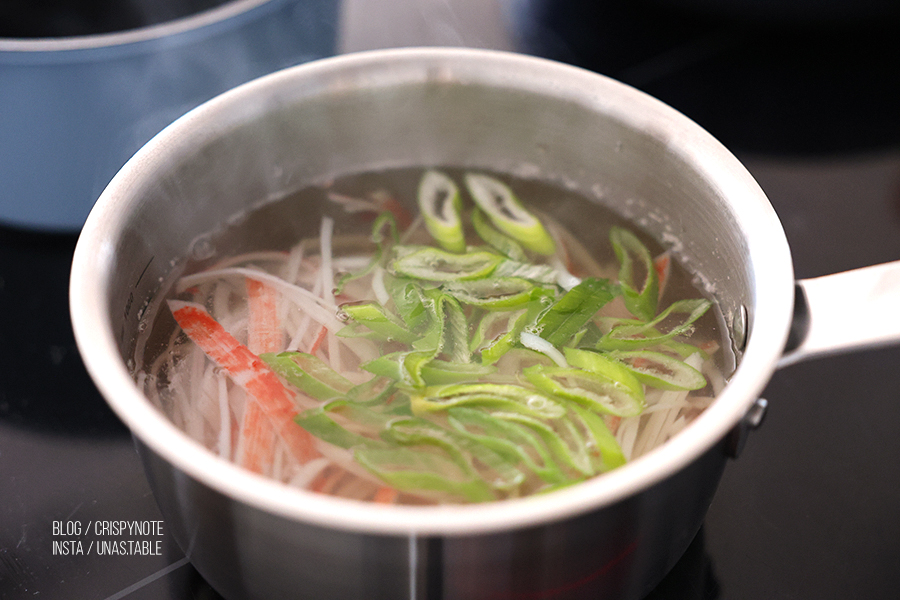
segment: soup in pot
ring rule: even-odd
[[[602,475],[660,446],[691,423],[710,403],[734,365],[714,303],[677,258],[607,208],[575,192],[539,181],[449,168],[438,170],[404,169],[347,176],[260,207],[223,230],[196,240],[168,293],[148,314],[153,316],[138,349],[136,378],[148,396],[182,430],[222,458],[292,486],[363,501],[417,504],[484,502],[544,493]]]

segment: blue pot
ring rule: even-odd
[[[78,231],[103,188],[131,155],[171,121],[206,100],[245,81],[288,66],[335,54],[338,0],[233,0],[216,8],[165,23],[121,32],[77,37],[26,39],[0,38],[0,221],[7,225],[51,231]]]

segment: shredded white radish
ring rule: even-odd
[[[520,335],[520,342],[527,348],[541,353],[545,355],[555,362],[559,366],[564,368],[569,366],[563,354],[558,350],[549,342],[537,335],[529,332],[522,332]]]
[[[582,280],[569,272],[563,262],[558,255],[551,257],[550,263],[554,268],[557,274],[556,283],[565,290],[570,290],[579,284]]]
[[[323,470],[331,464],[331,460],[325,457],[321,457],[312,460],[301,466],[289,481],[290,485],[302,488],[307,488],[314,478],[318,476]]]
[[[180,279],[176,287],[176,292],[179,293],[194,285],[211,280],[232,277],[243,277],[257,280],[273,286],[289,296],[298,300],[298,304],[304,300],[304,308],[311,308],[310,301],[316,308],[311,309],[320,314],[319,309],[332,310],[336,308],[332,298],[330,302],[325,299],[302,287],[290,283],[276,276],[257,269],[238,267],[231,267],[210,271],[206,271],[186,276]],[[326,316],[319,320],[327,320]]]
[[[231,459],[231,415],[228,401],[227,380],[224,375],[220,373],[217,377],[220,416],[219,427],[219,455],[227,460]]]
[[[618,429],[617,438],[623,453],[627,460],[632,460],[634,457],[634,448],[640,424],[640,419],[623,419],[620,424]]]
[[[330,304],[334,304],[334,299],[332,291],[334,288],[334,277],[332,261],[333,251],[332,240],[334,225],[334,220],[329,217],[323,217],[321,222],[320,241],[320,252],[321,260],[320,275],[323,286],[323,299],[330,302]]]
[[[384,279],[384,269],[380,267],[375,267],[372,278],[372,289],[378,301],[384,306],[388,305],[391,300],[390,296],[385,286]]]
[[[343,206],[344,210],[349,213],[364,212],[380,212],[380,207],[374,200],[353,197],[331,191],[327,195],[328,199]]]
[[[401,233],[399,240],[401,244],[409,243],[413,236],[421,232],[425,221],[421,215],[417,215],[405,232]]]
[[[367,266],[371,260],[371,256],[348,256],[344,257],[333,257],[332,260],[333,269],[337,272],[351,272],[361,270]]]

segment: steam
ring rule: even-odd
[[[146,40],[138,46],[141,51],[134,60],[118,62],[104,74],[104,78],[91,84],[97,99],[91,106],[96,115],[91,121],[106,130],[95,134],[103,143],[93,148],[98,163],[93,182],[93,197],[97,197],[126,159],[163,128],[199,104],[238,85],[276,70],[330,55],[336,51],[338,13],[335,0],[262,3],[248,6],[247,16],[240,14],[201,26],[197,30]]]
[[[348,52],[395,47],[426,46],[458,46],[504,50],[512,50],[514,46],[513,40],[508,28],[508,21],[502,0],[345,0],[342,7],[339,52]]]

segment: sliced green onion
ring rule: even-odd
[[[509,490],[521,484],[524,480],[524,474],[505,457],[492,449],[469,436],[460,435],[457,431],[445,429],[430,421],[414,417],[393,420],[382,436],[388,439],[404,445],[430,444],[442,448],[458,460],[468,463],[468,471],[474,475],[479,471],[470,459],[474,459],[492,472],[489,480],[483,475],[478,474],[492,489]]]
[[[633,372],[626,365],[603,354],[589,350],[570,348],[564,348],[564,354],[569,365],[601,375],[623,387],[631,394],[643,400],[643,388],[640,382]]]
[[[387,233],[390,237],[390,241],[395,244],[398,240],[397,224],[396,219],[392,213],[386,211],[379,214],[376,218],[373,224],[371,238],[376,245],[376,249],[366,267],[358,271],[344,274],[337,280],[335,287],[334,293],[339,295],[342,291],[344,286],[350,281],[363,277],[373,271],[376,266],[381,263],[386,249],[385,238]]]
[[[650,321],[656,314],[659,295],[659,284],[652,257],[647,247],[631,232],[620,227],[612,227],[609,236],[614,251],[620,263],[620,268],[618,280],[622,290],[626,308],[633,314],[644,321]],[[636,259],[642,264],[645,274],[645,280],[640,284],[636,284],[633,263]]]
[[[424,303],[422,286],[415,280],[403,278],[390,277],[387,286],[389,294],[401,318],[411,330],[421,325],[428,316]]]
[[[539,315],[549,307],[553,300],[545,288],[533,288],[531,295],[531,300],[525,309],[509,313],[499,313],[503,314],[509,314],[506,330],[488,342],[483,342],[487,337],[489,327],[485,327],[485,323],[491,324],[495,321],[486,315],[482,320],[476,332],[475,338],[479,341],[479,347],[483,364],[493,364],[509,351],[520,343],[521,333],[528,328],[533,327]]]
[[[400,402],[390,407],[382,406],[377,410],[359,403],[338,399],[323,405],[324,409],[330,412],[336,413],[353,423],[364,426],[372,431],[373,435],[389,426],[397,418],[406,418],[412,416],[409,404]]]
[[[447,251],[458,253],[464,252],[466,247],[461,216],[461,210],[462,204],[458,187],[451,178],[440,172],[433,170],[427,170],[421,179],[418,189],[418,204],[427,229],[434,239]]]
[[[402,406],[389,411],[377,411],[347,400],[333,400],[321,406],[303,411],[295,417],[295,421],[314,436],[336,446],[348,449],[361,446],[386,447],[387,443],[378,437],[391,423],[399,418],[410,418],[408,406]],[[336,413],[355,425],[357,429],[365,430],[368,436],[347,429],[336,422],[332,417],[331,413]]]
[[[440,290],[428,289],[422,291],[423,305],[426,311],[428,318],[425,328],[418,339],[414,341],[411,345],[414,350],[428,352],[432,352],[435,357],[442,351],[445,340],[445,325],[446,315],[443,305],[444,294]]]
[[[506,331],[487,343],[480,349],[481,359],[483,364],[494,364],[505,354],[515,346],[519,339],[521,333],[530,319],[528,310],[523,310],[512,313],[509,318]],[[481,322],[484,323],[486,319]]]
[[[558,401],[539,391],[513,384],[473,383],[429,387],[416,394],[411,394],[410,398],[413,414],[424,414],[459,406],[479,406],[517,412],[540,418],[554,419],[565,415],[565,409]]]
[[[391,269],[396,273],[418,279],[434,281],[447,281],[476,279],[487,277],[504,258],[489,251],[474,251],[463,254],[456,254],[433,248],[425,247],[403,255],[392,262]]]
[[[616,438],[606,425],[602,417],[593,412],[573,403],[571,407],[574,412],[591,434],[594,444],[600,455],[598,465],[600,471],[605,472],[626,464],[626,458]]]
[[[527,260],[526,254],[520,244],[510,237],[499,231],[491,226],[482,210],[476,207],[472,213],[472,223],[476,233],[489,245],[504,255],[516,262],[523,263]]]
[[[520,310],[511,312],[507,311],[487,311],[482,314],[480,318],[476,316],[472,321],[477,321],[469,345],[471,352],[479,352],[492,343],[492,340],[508,331],[514,322],[517,315],[524,314],[525,308]]]
[[[658,350],[663,351],[670,352],[678,355],[685,359],[693,354],[698,354],[704,360],[710,358],[709,352],[698,346],[692,344],[671,339],[661,341],[658,345]]]
[[[571,481],[555,461],[551,453],[537,435],[526,426],[493,415],[480,410],[462,407],[448,409],[448,422],[462,434],[469,436],[512,460],[518,460],[545,482],[556,484]]]
[[[593,476],[595,472],[585,449],[585,443],[569,419],[563,418],[556,421],[559,431],[551,427],[544,422],[527,415],[516,413],[494,413],[493,416],[525,425],[537,434],[555,456],[566,466],[585,477]]]
[[[462,363],[435,359],[422,366],[420,373],[426,385],[439,385],[464,382],[480,379],[496,372],[498,368],[494,366],[470,362]]]
[[[420,389],[426,385],[426,381],[422,373],[423,369],[436,357],[436,351],[407,351],[390,353],[362,364],[361,368],[376,375],[385,377]]]
[[[525,209],[513,191],[505,184],[499,180],[489,176],[469,173],[465,177],[465,182],[471,196],[480,209],[484,211],[495,227],[520,243],[526,248],[539,254],[552,255],[555,251],[555,243],[538,218]]]
[[[599,309],[605,305],[615,297],[616,287],[607,280],[595,278],[586,278],[558,299],[540,318],[533,331],[555,346],[561,346],[567,343],[592,319]]]
[[[395,381],[402,382],[411,383],[411,379],[408,374],[404,371],[404,364],[405,358],[411,353],[407,352],[393,352],[379,357],[361,364],[361,368],[380,377],[386,377]]]
[[[628,387],[603,375],[575,368],[565,368],[552,366],[537,365],[524,368],[523,372],[527,380],[539,390],[551,395],[567,399],[597,411],[624,417],[639,415],[644,409],[644,393],[637,394]]]
[[[637,379],[652,387],[669,390],[694,390],[701,389],[706,386],[706,380],[702,373],[685,362],[666,354],[652,351],[613,351],[610,356],[622,362],[635,374]]]
[[[450,295],[443,294],[440,303],[444,313],[444,343],[443,350],[449,357],[451,361],[459,363],[466,363],[470,361],[471,354],[468,347],[469,337],[468,326],[465,314],[458,301]]]
[[[295,418],[295,422],[312,435],[320,440],[338,447],[348,449],[369,444],[387,446],[387,444],[379,440],[368,438],[357,433],[352,432],[343,427],[333,420],[324,406],[300,412]]]
[[[471,502],[483,502],[495,499],[495,495],[484,481],[470,472],[465,465],[444,454],[425,451],[412,447],[376,448],[365,447],[355,450],[354,457],[365,468],[396,489],[415,492],[428,491],[448,493]]]
[[[351,382],[333,370],[320,359],[313,355],[300,352],[282,352],[280,353],[263,353],[259,357],[278,374],[299,390],[312,397],[321,400],[326,400],[343,396],[355,386]]]
[[[444,286],[444,290],[461,302],[489,310],[509,310],[519,308],[531,300],[531,293],[535,286],[532,282],[525,279],[513,277],[493,277],[470,281],[461,281],[450,283]]]
[[[679,335],[686,334],[691,330],[693,323],[703,315],[711,306],[711,301],[704,299],[691,299],[674,302],[650,322],[642,323],[631,320],[614,320],[616,324],[598,341],[595,347],[601,350],[637,350],[662,344]],[[666,333],[659,332],[656,327],[673,314],[686,314],[687,316],[679,321]]]
[[[442,352],[446,352],[454,362],[469,362],[471,354],[468,343],[468,325],[464,311],[455,298],[438,289],[422,290],[423,306],[430,318],[424,332],[420,331],[411,345],[415,350],[423,352],[430,352],[433,358]]]
[[[550,285],[557,285],[559,280],[559,271],[551,265],[542,265],[512,260],[503,260],[492,273],[492,277],[505,278],[518,278],[528,280],[539,284]]]
[[[378,406],[388,400],[395,391],[395,387],[396,379],[382,376],[376,376],[365,382],[356,385],[346,392],[345,397],[350,401],[361,404]]]
[[[395,341],[408,344],[418,339],[418,335],[410,330],[392,314],[379,304],[374,302],[356,304],[343,304],[340,309],[352,320],[366,327],[386,341]],[[337,335],[350,336],[342,330]]]

